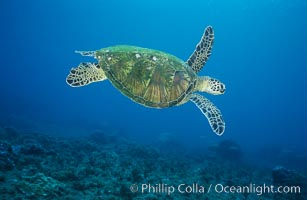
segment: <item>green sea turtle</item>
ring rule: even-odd
[[[147,107],[156,108],[166,108],[183,104],[189,101],[193,102],[207,118],[214,132],[219,135],[222,135],[225,129],[225,123],[222,117],[220,110],[206,98],[195,92],[205,92],[215,95],[223,94],[225,91],[225,85],[216,79],[206,76],[197,76],[197,73],[201,70],[211,54],[212,46],[214,38],[214,33],[212,27],[208,26],[205,30],[203,35],[195,50],[186,62],[174,56],[161,51],[133,46],[122,45],[109,47],[94,51],[75,51],[83,56],[88,56],[93,57],[98,60],[98,63],[80,63],[78,67],[71,69],[66,81],[71,87],[80,87],[91,83],[108,79],[120,92],[136,102]]]

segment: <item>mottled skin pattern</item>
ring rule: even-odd
[[[196,48],[193,53],[189,58],[187,62],[188,65],[192,68],[195,73],[198,73],[203,67],[206,63],[211,54],[213,42],[214,40],[214,32],[212,27],[210,26],[206,28],[201,40],[200,41],[197,45]]]
[[[79,64],[78,68],[74,69],[71,70],[67,80],[70,86],[75,87],[77,87],[90,84],[90,83],[104,80],[106,79],[105,75],[102,71],[102,73],[97,73],[97,70],[101,69],[99,65],[96,63],[95,63],[84,62]]]
[[[183,103],[187,101],[186,96],[194,91],[197,79],[195,72],[182,61],[174,56],[160,51],[138,47],[130,46],[114,46],[96,51],[96,57],[106,76],[117,89],[134,101],[148,107],[162,108],[169,107]]]
[[[207,99],[204,97],[196,93],[194,93],[190,95],[190,100],[197,105],[197,106],[201,111],[207,118],[208,119],[211,126],[211,127],[215,133],[223,133],[225,129],[225,123],[223,119],[222,120],[222,115],[219,109]]]

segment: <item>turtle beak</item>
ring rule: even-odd
[[[226,88],[225,84],[221,83],[220,86],[220,90],[221,94],[224,94],[226,90]]]

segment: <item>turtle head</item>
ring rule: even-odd
[[[201,76],[203,77],[199,77],[197,82],[196,89],[197,91],[206,92],[210,94],[217,95],[224,94],[226,89],[225,84],[224,84],[218,80],[207,76]]]

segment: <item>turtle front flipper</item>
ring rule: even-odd
[[[221,111],[211,102],[206,98],[198,94],[195,93],[190,95],[190,99],[189,100],[196,104],[196,105],[206,117],[208,120],[212,129],[217,135],[221,136],[223,133],[225,129],[225,123],[222,117]]]
[[[203,35],[200,41],[197,45],[196,48],[193,53],[189,58],[186,63],[192,68],[195,73],[198,73],[203,67],[211,54],[212,47],[214,39],[214,34],[213,29],[211,26],[207,26],[205,30]]]
[[[72,87],[79,87],[90,84],[90,83],[95,82],[102,81],[106,79],[107,79],[104,72],[100,66],[96,63],[83,62],[82,64],[81,62],[77,68],[73,68],[71,69],[69,74],[66,79],[67,84],[71,86]]]

